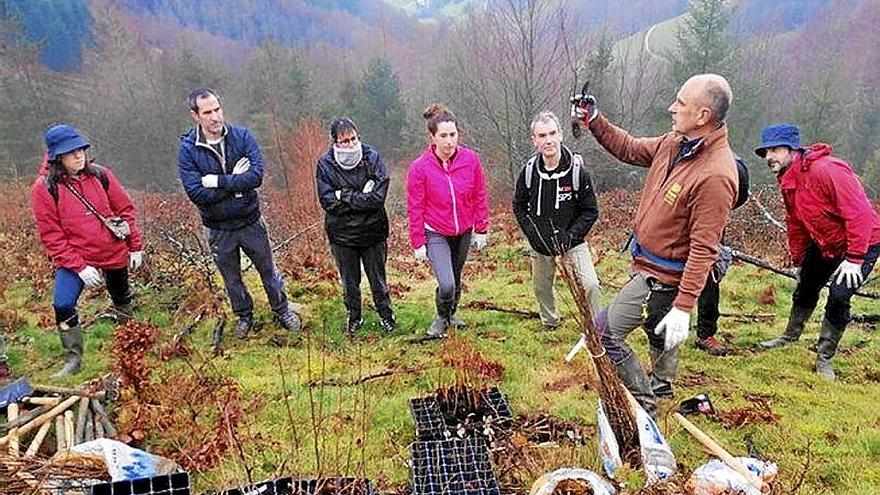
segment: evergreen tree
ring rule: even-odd
[[[404,103],[401,96],[400,82],[389,61],[383,57],[372,59],[361,80],[359,91],[355,100],[354,111],[352,116],[359,127],[365,141],[374,145],[384,154],[393,154],[399,150],[406,115]]]
[[[696,74],[713,73],[729,76],[736,65],[736,51],[732,36],[728,29],[731,13],[729,0],[692,0],[688,13],[684,16],[681,24],[676,32],[676,47],[671,57],[673,66],[671,73],[674,85],[678,86],[691,76]]]

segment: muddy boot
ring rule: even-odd
[[[79,372],[83,353],[83,340],[82,329],[80,325],[69,327],[62,324],[59,328],[59,334],[63,348],[65,352],[64,365],[59,371],[52,375],[55,378],[65,377]]]
[[[441,337],[445,335],[448,327],[450,326],[448,320],[438,315],[437,314],[429,327],[427,331],[427,337]]]
[[[465,327],[465,322],[461,318],[457,316],[457,310],[459,303],[461,295],[461,289],[456,290],[454,298],[451,309],[450,324],[454,327],[458,329]]]
[[[615,367],[618,375],[626,387],[641,406],[653,419],[656,415],[656,398],[652,390],[651,381],[634,353],[632,353],[620,363],[615,363]]]
[[[845,329],[845,325],[840,327],[835,326],[827,319],[823,319],[822,326],[817,347],[817,356],[814,370],[821,376],[829,381],[834,381],[836,377],[831,361],[836,352],[840,340]]]
[[[787,326],[783,334],[771,340],[761,342],[760,346],[765,349],[771,349],[785,346],[798,340],[804,328],[806,322],[813,312],[814,308],[803,308],[793,305]]]
[[[658,349],[651,347],[650,352],[652,365],[651,380],[651,386],[654,394],[657,398],[668,399],[672,398],[674,395],[672,383],[673,383],[677,374],[679,348],[676,347],[669,351]]]

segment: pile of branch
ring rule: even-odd
[[[602,343],[594,323],[586,294],[572,266],[561,257],[557,257],[557,264],[578,308],[578,320],[584,336],[586,348],[589,352],[592,368],[587,377],[591,387],[597,391],[612,430],[619,444],[621,459],[637,469],[641,467],[641,451],[635,414],[626,389],[617,375],[615,368]]]

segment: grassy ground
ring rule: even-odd
[[[493,311],[462,309],[468,327],[445,341],[420,340],[432,316],[434,283],[396,259],[391,265],[390,281],[404,281],[410,289],[394,301],[400,329],[393,336],[380,336],[375,314],[366,309],[366,326],[353,343],[339,333],[344,314],[338,288],[332,281],[304,292],[293,283],[289,289],[304,306],[305,333],[302,340],[286,340],[270,320],[258,281],[249,279],[260,313],[261,329],[246,341],[236,341],[228,330],[224,355],[212,359],[209,352],[211,322],[202,322],[191,337],[191,356],[163,361],[150,354],[155,380],[169,387],[196,366],[210,363],[210,374],[234,377],[245,403],[245,417],[237,432],[243,447],[229,449],[219,465],[194,477],[198,491],[232,485],[250,477],[255,480],[284,475],[365,475],[388,491],[408,484],[407,445],[415,438],[407,400],[464,379],[491,385],[443,362],[451,353],[470,348],[504,367],[500,385],[515,414],[545,412],[583,425],[588,435],[594,431],[596,394],[583,386],[584,356],[571,366],[561,360],[577,337],[571,300],[560,282],[560,303],[566,323],[554,333],[539,332],[539,321]],[[779,463],[784,494],[804,477],[799,493],[870,494],[880,490],[880,345],[870,327],[853,324],[845,335],[835,363],[841,379],[829,384],[810,371],[820,317],[814,316],[799,344],[770,352],[753,351],[759,341],[780,334],[787,318],[792,282],[747,266],[735,265],[722,286],[722,312],[734,314],[773,313],[771,321],[751,321],[722,317],[721,336],[736,350],[730,357],[710,357],[693,347],[693,336],[683,348],[676,400],[708,392],[717,410],[742,423],[741,427],[697,416],[696,424],[737,454],[745,454],[744,439],[749,437],[763,454]],[[521,244],[497,245],[469,259],[463,301],[487,300],[502,307],[534,309],[527,259]],[[21,315],[25,319],[8,341],[12,368],[35,381],[46,382],[59,363],[60,347],[56,334],[39,326],[39,313]],[[564,444],[527,450],[504,476],[527,486],[542,471],[573,465],[600,471],[595,438],[588,438],[585,445]],[[138,285],[139,317],[160,327],[162,343],[187,321],[172,321],[175,293]],[[80,375],[56,382],[70,386],[105,372],[110,367],[110,323],[97,322],[87,327],[86,364]],[[708,460],[696,441],[664,414],[660,423],[686,475]],[[603,250],[598,269],[605,288],[605,304],[626,280],[626,260],[611,250]],[[6,287],[1,309],[38,305],[49,308],[48,296],[34,294],[28,279]],[[107,302],[99,291],[82,301],[82,314],[95,315]],[[147,431],[146,449],[174,450],[163,441],[166,431]],[[354,385],[337,386],[330,381],[347,381],[391,369],[393,374]],[[877,313],[876,301],[854,300],[853,313]],[[646,339],[638,330],[630,337],[642,359],[646,356]],[[663,403],[665,412],[678,403]]]

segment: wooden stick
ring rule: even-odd
[[[74,396],[72,395],[94,398],[104,399],[106,395],[106,391],[104,390],[94,393],[89,393],[83,390],[55,386],[42,384],[32,384],[33,389],[41,392],[58,394],[64,396]]]
[[[84,439],[86,442],[90,441],[95,440],[95,433],[94,422],[92,418],[92,414],[88,411],[85,423]]]
[[[56,446],[56,453],[61,452],[65,450],[66,444],[64,437],[64,420],[63,415],[57,415],[54,419],[55,426]]]
[[[33,457],[39,449],[42,443],[53,423],[51,422],[45,422],[40,428],[36,434],[30,445],[25,453],[25,457]]]
[[[19,453],[19,437],[18,430],[14,429],[10,432],[9,450],[9,454],[14,457],[18,457]],[[19,408],[17,402],[13,402],[7,405],[7,416],[10,423],[14,422],[18,417]]]
[[[91,405],[102,425],[103,430],[107,437],[114,437],[117,435],[117,431],[111,422],[104,408],[99,400],[95,399],[91,399]]]
[[[102,424],[98,415],[94,415],[95,435],[95,439],[101,439],[105,438],[105,433],[104,428]]]
[[[68,410],[64,413],[63,417],[65,432],[64,438],[65,440],[65,450],[71,450],[75,444],[74,433],[74,415],[72,410]]]
[[[48,405],[52,406],[56,405],[61,402],[62,398],[60,397],[26,397],[21,401],[36,405]]]
[[[77,401],[78,401],[80,397],[74,396],[68,398],[49,411],[43,414],[26,424],[18,428],[18,434],[23,435],[36,428],[60,414]],[[9,439],[9,435],[0,438],[0,446],[8,444]]]
[[[0,431],[5,432],[21,426],[49,410],[54,406],[44,405],[35,408],[29,411],[25,411],[19,414],[16,419],[0,425]]]
[[[79,444],[85,442],[85,426],[87,415],[88,415],[90,399],[86,397],[80,399],[75,431],[74,440],[75,444]]]
[[[753,473],[746,468],[724,448],[682,415],[676,412],[674,415],[675,419],[694,437],[713,454],[720,458],[723,462],[746,478],[748,482],[763,493],[769,493],[770,489],[769,485],[765,483]]]

